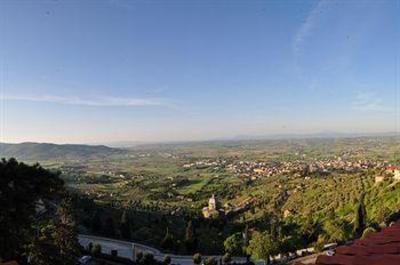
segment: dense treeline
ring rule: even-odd
[[[77,226],[74,220],[72,208],[65,191],[63,181],[58,177],[58,173],[51,172],[43,168],[38,163],[32,166],[17,162],[15,159],[1,159],[0,164],[0,203],[1,207],[0,216],[0,261],[16,260],[23,264],[28,263],[45,265],[56,264],[75,265],[79,256],[79,245],[77,239]]]
[[[159,248],[166,252],[192,255],[193,253],[198,252],[210,254],[219,254],[224,251],[223,247],[224,235],[234,233],[237,226],[229,223],[225,217],[210,219],[204,219],[199,214],[195,214],[183,212],[179,214],[172,214],[149,209],[144,210],[134,207],[126,208],[109,205],[99,205],[92,200],[77,194],[74,198],[74,202],[79,218],[80,223],[86,227],[89,233],[102,236],[138,242]]]

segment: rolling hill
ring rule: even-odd
[[[92,159],[98,157],[102,157],[117,154],[124,152],[122,149],[112,148],[102,145],[98,145],[94,146],[90,145],[66,144],[58,145],[59,144],[41,143],[35,143],[27,142],[16,144],[0,143],[0,157],[3,158],[3,157],[7,158],[14,157],[20,160],[27,161],[63,160],[81,160]]]

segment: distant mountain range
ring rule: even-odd
[[[163,144],[161,143],[130,142],[125,142],[108,143],[109,146],[103,145],[68,144],[37,143],[29,142],[16,144],[0,143],[0,158],[6,157],[7,158],[14,157],[20,160],[27,161],[65,160],[83,160],[99,158],[112,155],[121,154],[130,151],[122,148],[134,148],[143,145],[150,145]],[[243,135],[230,138],[223,138],[206,141],[184,142],[171,142],[168,144],[183,144],[215,142],[236,141],[269,140],[278,140],[316,138],[316,139],[331,138],[373,137],[381,137],[400,136],[399,133],[394,132],[382,133],[349,133],[327,132],[311,134],[296,134],[258,135]]]
[[[43,143],[35,143],[27,142],[16,144],[0,143],[0,158],[4,157],[8,158],[13,157],[19,160],[28,161],[60,160],[70,159],[71,160],[83,160],[91,158],[106,156],[121,153],[123,150],[102,145],[89,145],[67,144],[57,145],[59,144]]]
[[[366,133],[351,133],[331,131],[326,131],[322,132],[306,134],[282,134],[260,135],[238,135],[230,140],[261,140],[290,139],[323,138],[345,138],[368,137],[383,137],[400,136],[400,132],[388,132]]]
[[[305,134],[277,134],[255,135],[239,135],[231,137],[221,137],[209,139],[200,140],[176,141],[163,141],[165,142],[156,141],[150,142],[152,141],[121,141],[115,142],[99,143],[107,146],[119,148],[133,148],[139,146],[144,146],[162,144],[181,144],[202,143],[215,142],[238,141],[269,140],[312,139],[344,138],[371,137],[400,137],[400,132],[388,132],[366,133],[351,133],[331,131],[324,131],[322,132],[313,133]]]

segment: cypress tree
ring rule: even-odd
[[[366,209],[363,200],[364,196],[362,194],[360,197],[360,201],[357,203],[355,211],[354,228],[353,230],[356,236],[361,236],[361,235],[364,230],[366,226],[366,217],[367,219],[366,213]]]
[[[185,245],[188,252],[193,251],[194,247],[195,248],[194,244],[195,246],[194,230],[192,221],[190,220],[187,225],[186,229],[185,238]]]
[[[104,233],[108,236],[113,237],[115,236],[115,229],[114,222],[113,218],[109,217],[106,220],[104,229]]]
[[[101,233],[102,231],[102,221],[100,217],[100,215],[98,211],[96,211],[91,221],[91,228],[94,233]]]
[[[171,234],[169,233],[169,229],[167,228],[166,234],[164,238],[161,243],[161,247],[165,249],[170,250],[173,248],[173,238]]]
[[[130,219],[128,214],[124,209],[124,211],[121,217],[120,226],[120,230],[122,238],[130,240],[131,238],[131,230]]]

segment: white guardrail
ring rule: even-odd
[[[136,253],[140,252],[145,253],[145,252],[152,253],[157,260],[162,261],[166,255],[171,256],[171,264],[188,265],[193,265],[193,256],[174,255],[168,253],[164,253],[157,249],[149,246],[137,243],[126,241],[117,240],[109,238],[87,235],[79,234],[78,238],[80,243],[83,247],[87,248],[89,243],[97,244],[101,245],[102,251],[103,253],[111,255],[111,250],[117,250],[118,256],[129,259],[135,262]],[[315,248],[305,248],[294,252],[298,255],[296,256],[301,256],[306,253],[309,254],[315,253]],[[236,263],[244,263],[248,260],[244,257],[232,257],[232,261]],[[336,247],[338,245],[336,243],[333,243],[324,245],[324,249],[331,249]],[[222,256],[215,255],[217,256],[204,256],[204,258],[211,257],[215,258],[218,260],[222,258]],[[277,260],[282,260],[281,254],[270,258]],[[261,260],[256,262],[256,264],[266,264]]]
[[[156,259],[162,261],[166,255],[171,256],[171,263],[175,264],[186,265],[193,265],[193,257],[189,256],[175,255],[167,253],[163,253],[159,250],[155,248],[145,245],[137,243],[125,241],[118,240],[102,237],[87,235],[79,234],[78,238],[80,243],[83,247],[87,248],[89,243],[98,244],[101,246],[103,253],[107,254],[111,254],[111,250],[117,250],[118,256],[130,259],[130,260],[135,261],[136,253],[141,252],[145,252],[152,253]],[[242,263],[246,262],[246,258],[242,257],[232,257],[232,261],[238,263]],[[204,256],[207,257],[213,257],[219,260],[223,256]]]

